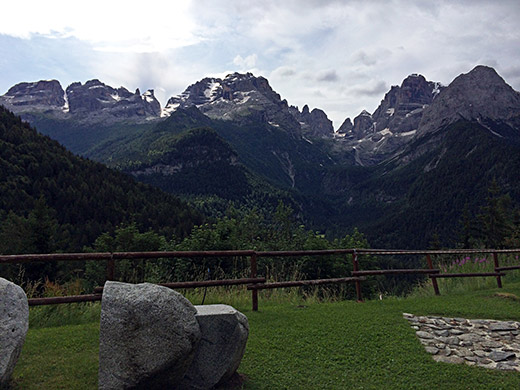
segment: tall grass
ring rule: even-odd
[[[494,263],[492,254],[474,254],[470,256],[466,255],[462,256],[448,255],[439,256],[434,259],[434,266],[440,269],[441,273],[448,274],[471,273],[490,273],[495,272]],[[497,281],[495,277],[465,277],[443,278],[436,278],[439,288],[441,294],[453,294],[495,288],[497,287]],[[432,280],[430,279],[420,285],[409,295],[416,296],[430,296],[434,295]],[[499,265],[502,267],[516,265],[520,265],[520,260],[518,255],[505,255],[501,254],[499,257]],[[503,284],[520,282],[520,270],[513,270],[511,271],[505,271],[505,276],[501,278]]]
[[[347,299],[355,299],[353,283],[337,285],[276,289],[259,291],[259,305],[283,303],[289,303],[299,306],[322,302],[335,302]],[[33,307],[30,312],[30,326],[34,328],[54,326],[83,324],[100,321],[100,302],[96,303],[79,303]],[[251,307],[251,292],[244,286],[228,286],[191,289],[180,289],[179,292],[188,298],[194,305],[223,303],[238,307]],[[434,258],[434,266],[440,269],[442,273],[455,273],[494,272],[494,264],[492,254],[476,254],[471,256],[463,256],[445,255]],[[28,297],[42,297],[77,295],[91,292],[86,289],[87,283],[80,278],[62,284],[48,280],[32,283],[27,283],[24,287]],[[472,277],[470,278],[438,278],[437,280],[441,294],[458,294],[466,292],[493,288],[497,286],[496,277]],[[280,262],[277,266],[270,265],[264,270],[268,278],[268,282],[305,279],[305,276],[297,262],[287,263]],[[433,296],[434,292],[431,279],[427,280],[415,287],[409,295],[417,297]],[[383,277],[369,277],[362,285],[364,290],[377,291]],[[516,265],[520,264],[519,255],[499,255],[500,266]],[[504,285],[520,281],[520,270],[506,271],[506,276],[502,278]],[[216,268],[211,275],[211,279],[221,279],[229,276],[222,269]],[[249,276],[249,269],[245,268],[235,274],[237,278]],[[380,287],[381,293],[374,297],[388,298],[388,294]],[[207,279],[208,275],[201,272],[196,279],[201,280]],[[371,296],[364,293],[365,300]]]
[[[68,325],[86,324],[99,321],[100,317],[100,306],[99,302],[86,302],[84,303],[59,304],[30,307],[30,311],[29,324],[30,328],[38,328]],[[28,298],[43,297],[51,297],[75,295],[80,295],[85,293],[83,280],[78,279],[62,284],[45,279],[44,281],[40,281],[27,283],[23,286]]]

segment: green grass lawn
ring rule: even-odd
[[[247,377],[244,389],[500,389],[520,389],[520,373],[498,371],[475,367],[437,363],[424,350],[402,313],[407,312],[420,315],[438,315],[459,317],[520,320],[520,304],[517,300],[496,296],[496,292],[506,292],[520,297],[520,284],[509,284],[503,290],[491,289],[437,297],[389,298],[382,301],[318,303],[303,303],[292,300],[268,300],[260,298],[260,312],[252,312],[246,300],[236,300],[235,306],[249,317],[250,333],[246,353],[239,371]],[[15,389],[97,389],[97,371],[99,326],[96,321],[84,324],[49,327],[32,327],[29,331],[23,351],[14,375]]]

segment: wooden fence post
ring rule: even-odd
[[[250,262],[250,277],[252,278],[256,278],[257,276],[257,256],[255,252],[251,257]],[[252,293],[252,310],[254,311],[258,311],[258,290],[253,288]]]
[[[440,295],[439,287],[438,286],[437,279],[432,275],[431,274],[430,277],[432,281],[432,284],[434,289],[435,295]],[[433,265],[430,254],[427,254],[426,257],[427,262],[429,269],[433,269]]]
[[[495,272],[497,273],[500,271],[496,270],[499,268],[499,264],[498,257],[496,252],[493,253],[493,258],[494,262]],[[502,285],[501,276],[496,276],[498,288],[502,288]]]
[[[113,281],[115,276],[115,261],[113,255],[114,254],[111,254],[111,258],[107,261],[107,272],[106,277],[107,281]]]
[[[358,302],[363,302],[361,288],[361,283],[358,279],[355,283],[357,299]],[[355,272],[359,271],[358,256],[356,250],[354,250],[352,254],[353,266],[353,271]]]

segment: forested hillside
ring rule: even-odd
[[[520,226],[517,213],[520,202],[520,182],[517,175],[520,170],[520,143],[517,137],[504,138],[496,135],[500,130],[500,123],[480,124],[476,122],[460,121],[442,129],[436,134],[430,134],[430,138],[439,137],[434,145],[423,139],[418,145],[412,145],[400,157],[374,168],[364,170],[365,175],[354,174],[353,169],[344,168],[342,175],[336,171],[336,187],[348,186],[352,204],[344,203],[344,196],[330,196],[340,213],[328,215],[329,223],[346,224],[342,216],[349,216],[348,223],[358,227],[366,233],[372,245],[384,247],[403,247],[418,248],[428,246],[433,240],[445,246],[503,247],[514,243],[505,244],[505,238],[518,233]],[[403,163],[410,155],[417,154],[421,144],[429,146],[410,163]],[[496,238],[496,229],[503,230]],[[489,223],[483,222],[487,218]]]
[[[143,230],[153,229],[167,236],[176,235],[182,237],[189,233],[194,224],[200,224],[203,218],[180,200],[157,189],[137,182],[129,176],[94,162],[75,156],[50,138],[43,136],[10,112],[0,106],[0,253],[15,253],[48,252],[58,250],[77,251],[90,244],[103,232],[112,231],[120,224],[134,222]]]

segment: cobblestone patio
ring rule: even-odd
[[[403,313],[404,318],[409,321],[417,336],[427,352],[433,355],[433,360],[450,363],[474,365],[494,369],[520,371],[520,322],[488,320],[426,316],[417,316],[407,313]]]

